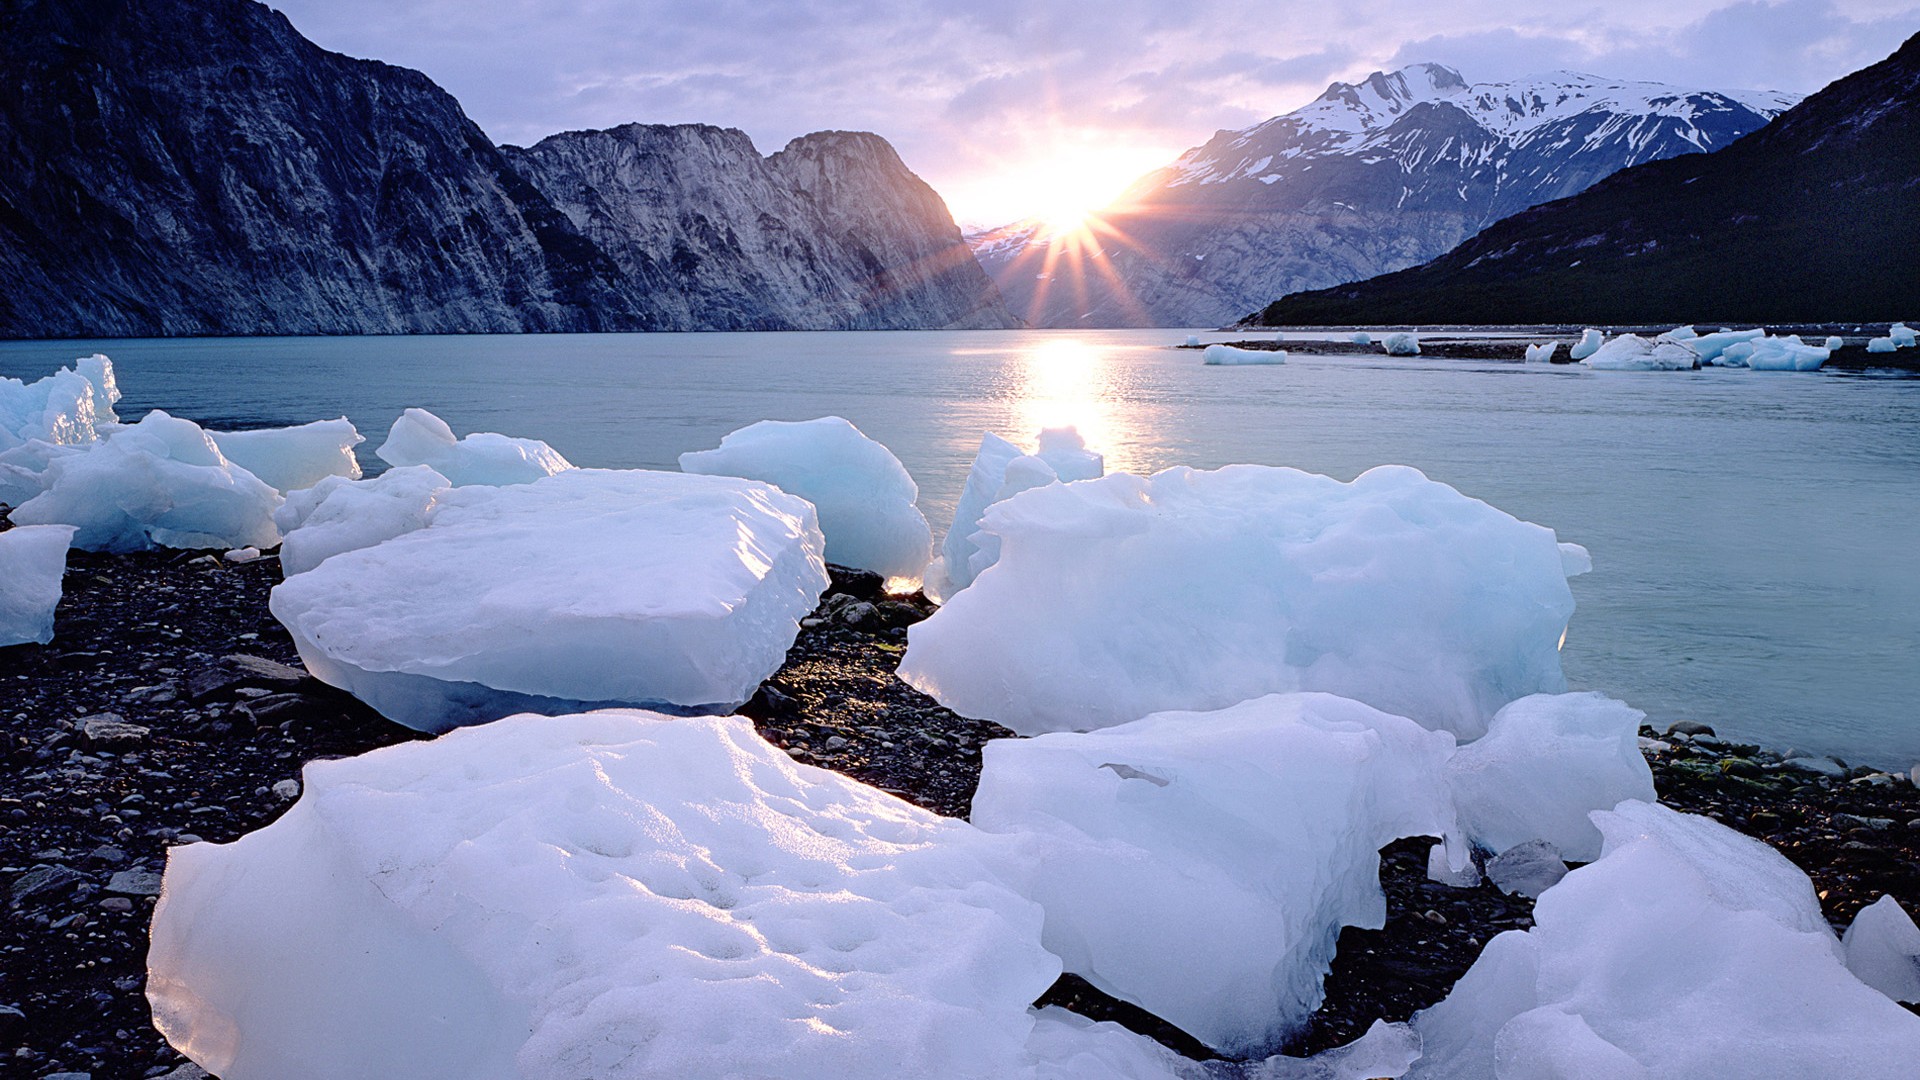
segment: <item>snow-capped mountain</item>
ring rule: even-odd
[[[1133,184],[1103,215],[1096,251],[1080,259],[1066,257],[1064,242],[1027,221],[968,237],[1015,311],[1038,325],[1211,325],[1237,318],[1288,292],[1356,280],[1427,261],[1507,215],[1578,192],[1617,170],[1646,161],[1717,149],[1762,126],[1798,99],[1783,93],[1709,91],[1559,72],[1503,83],[1469,84],[1457,71],[1439,64],[1417,64],[1354,84],[1338,83],[1298,110],[1242,130],[1225,131]]]

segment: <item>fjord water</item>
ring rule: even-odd
[[[429,407],[459,431],[488,430],[544,439],[578,465],[664,468],[751,421],[842,415],[894,450],[915,477],[937,536],[944,531],[983,430],[1028,442],[1040,425],[1077,424],[1114,471],[1249,462],[1293,466],[1348,479],[1377,464],[1403,463],[1591,549],[1596,570],[1571,582],[1578,605],[1562,656],[1573,687],[1602,690],[1648,712],[1657,727],[1685,718],[1712,724],[1721,734],[1904,769],[1920,756],[1920,379],[1871,373],[1613,372],[1489,361],[1294,356],[1284,367],[1203,367],[1196,352],[1173,349],[1187,330],[117,340],[0,343],[0,375],[32,379],[96,350],[115,360],[127,419],[159,407],[218,428],[284,425],[347,414],[367,437],[365,463],[403,407]]]

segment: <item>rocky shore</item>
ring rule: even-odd
[[[1492,339],[1457,336],[1445,330],[1420,332],[1420,358],[1523,362],[1527,346],[1551,341],[1560,343],[1551,363],[1565,365],[1573,363],[1569,356],[1571,346],[1580,340],[1580,328],[1540,328],[1538,335],[1522,339]],[[1920,371],[1920,350],[1900,350],[1894,353],[1869,353],[1865,347],[1869,337],[1846,328],[1816,327],[1778,327],[1777,334],[1805,333],[1810,341],[1824,338],[1830,333],[1842,334],[1846,344],[1833,351],[1824,368],[1848,371],[1889,370]],[[1301,340],[1301,335],[1312,331],[1290,329],[1277,338],[1266,336],[1213,342],[1253,351],[1284,351],[1304,356],[1333,356],[1376,355],[1385,360],[1381,342],[1384,332],[1368,345],[1355,345],[1346,340],[1347,332],[1328,333],[1328,340]],[[1632,332],[1651,338],[1667,328],[1616,327],[1607,329],[1608,334]],[[1175,348],[1199,351],[1206,346],[1181,344]],[[1262,332],[1235,326],[1227,332]]]
[[[183,551],[106,557],[73,552],[53,644],[0,650],[0,1049],[0,1075],[41,1078],[74,1073],[102,1080],[200,1076],[154,1031],[144,992],[146,935],[168,846],[196,840],[228,842],[271,822],[298,796],[301,765],[421,737],[307,676],[265,601],[281,575],[273,557],[239,565]],[[922,597],[886,598],[876,576],[836,571],[834,585],[777,672],[742,711],[798,760],[835,769],[944,814],[964,815],[979,776],[981,746],[1009,731],[947,711],[893,677],[909,626],[932,610]],[[1836,929],[1884,892],[1920,901],[1920,797],[1908,777],[1802,759],[1718,739],[1710,731],[1647,731],[1644,742],[1662,800],[1764,839],[1808,872]],[[1345,932],[1323,1006],[1293,1052],[1309,1052],[1349,1041],[1378,1016],[1397,1021],[1443,996],[1493,934],[1531,925],[1531,902],[1485,884],[1459,890],[1426,880],[1426,841],[1405,841],[1387,849],[1382,866],[1390,916],[1384,930]],[[1042,1000],[1130,1025],[1198,1057],[1207,1052],[1178,1030],[1069,976]]]

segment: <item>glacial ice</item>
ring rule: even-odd
[[[153,924],[147,988],[158,1026],[175,1045],[223,1080],[328,1080],[358,1076],[437,1080],[694,1080],[1032,1076],[1030,1003],[1056,979],[1060,962],[1039,946],[1041,912],[998,880],[994,843],[972,829],[834,773],[794,762],[739,718],[671,718],[632,710],[549,718],[527,716],[307,767],[301,798],[276,822],[233,843],[173,847]]]
[[[1753,351],[1745,357],[1745,365],[1755,371],[1816,371],[1831,357],[1828,349],[1806,345],[1796,334],[1780,337],[1764,337],[1753,342]]]
[[[1237,1056],[1268,1054],[1305,1023],[1322,998],[1321,987],[1341,926],[1381,927],[1387,910],[1378,882],[1379,848],[1402,836],[1452,834],[1455,822],[1443,772],[1453,738],[1329,693],[1267,696],[1208,713],[1167,712],[1091,733],[1057,733],[988,743],[970,820],[978,827],[1014,840],[1024,866],[1012,883],[1046,910],[1044,944],[1073,971],[1110,994],[1138,1004],[1214,1047]]]
[[[428,465],[445,477],[455,486],[503,486],[527,483],[574,468],[568,461],[543,441],[510,437],[495,433],[475,433],[456,439],[446,422],[425,409],[409,408],[393,424],[387,438],[375,455],[392,466]]]
[[[1387,355],[1394,356],[1412,356],[1419,355],[1421,351],[1418,337],[1415,333],[1403,332],[1388,334],[1384,341],[1384,349]]]
[[[72,366],[29,384],[10,378],[0,378],[0,502],[17,507],[41,492],[45,486],[44,474],[52,458],[91,443],[119,423],[112,407],[121,397],[109,358],[98,354],[73,361]]]
[[[1896,345],[1891,337],[1874,337],[1869,340],[1866,347],[1866,352],[1877,354],[1896,352]]]
[[[889,578],[920,580],[933,554],[930,526],[917,507],[918,488],[906,469],[890,451],[843,418],[831,416],[802,422],[762,421],[725,435],[717,449],[680,454],[679,465],[687,473],[738,477],[767,482],[813,503],[825,538],[827,562],[873,571]]]
[[[1559,342],[1547,342],[1539,344],[1527,345],[1525,353],[1525,363],[1551,363],[1553,357],[1559,346]]]
[[[44,490],[14,510],[10,519],[17,524],[65,524],[77,526],[72,545],[88,551],[125,552],[162,547],[228,549],[249,546],[268,548],[280,543],[272,516],[282,500],[279,493],[252,474],[228,461],[203,428],[156,409],[136,424],[117,426],[94,442],[51,458],[43,477]]]
[[[1846,966],[1861,981],[1897,1001],[1920,1004],[1920,930],[1895,898],[1890,893],[1858,912],[1842,938]]]
[[[1104,474],[1104,458],[1097,452],[1088,450],[1082,437],[1071,427],[1041,430],[1036,451],[1031,456],[993,433],[985,433],[938,556],[926,574],[927,595],[942,603],[969,584],[999,557],[999,537],[980,534],[980,521],[989,507],[1022,491],[1059,482],[1095,479]]]
[[[1915,347],[1917,340],[1920,340],[1920,332],[1902,323],[1895,323],[1890,326],[1888,336],[1898,348],[1906,348]]]
[[[1688,325],[1682,325],[1657,335],[1655,341],[1692,342],[1700,337],[1695,327]]]
[[[425,526],[366,547],[342,551],[286,579],[271,593],[270,610],[289,630],[310,672],[349,691],[395,721],[429,732],[489,721],[516,711],[551,712],[618,704],[723,712],[744,701],[778,666],[828,581],[813,505],[759,482],[667,472],[570,470],[530,483],[500,487],[474,486],[432,494],[433,477],[421,474],[395,489],[341,487],[356,494],[342,515],[376,496],[394,498],[393,518],[405,523],[424,490],[432,501]]]
[[[1558,848],[1546,841],[1535,839],[1514,845],[1486,860],[1485,871],[1487,880],[1505,894],[1537,898],[1567,875],[1568,868]]]
[[[1640,371],[1655,370],[1689,370],[1699,366],[1699,358],[1690,345],[1672,341],[1654,342],[1633,334],[1623,334],[1608,341],[1581,361],[1591,369]]]
[[[1766,336],[1764,329],[1755,328],[1746,330],[1725,330],[1694,337],[1686,342],[1703,364],[1721,364],[1721,355],[1734,346],[1748,345]]]
[[[1036,1010],[1028,1048],[1038,1064],[1032,1080],[1381,1080],[1402,1077],[1420,1055],[1420,1037],[1407,1025],[1375,1021],[1359,1039],[1306,1058],[1276,1056],[1243,1062],[1222,1059],[1196,1061],[1177,1054],[1155,1041],[1111,1022],[1096,1022],[1056,1006]]]
[[[1838,336],[1828,336],[1824,342],[1824,347],[1830,352],[1838,350],[1844,347],[1844,340]]]
[[[350,480],[343,476],[328,477],[310,488],[291,492],[274,517],[284,536],[280,558],[285,577],[301,573],[342,552],[369,547],[427,525],[442,496],[452,489],[449,480],[425,465],[393,468],[371,480]]]
[[[1920,1053],[1920,1019],[1849,974],[1807,876],[1772,849],[1711,820],[1631,800],[1593,817],[1605,840],[1601,859],[1574,872],[1540,896],[1532,930],[1497,935],[1445,1000],[1413,1018],[1426,1050],[1408,1077],[1424,1080],[1511,1080],[1541,1077],[1634,1077],[1649,1080],[1780,1080],[1818,1075],[1880,1080],[1911,1077]]]
[[[1237,464],[1212,472],[1177,467],[1149,478],[1128,474],[1025,491],[986,510],[981,527],[1003,544],[997,565],[911,631],[899,676],[962,715],[995,720],[1023,734],[1106,727],[1170,709],[1215,709],[1273,692],[1327,690],[1471,739],[1500,707],[1521,696],[1565,690],[1557,648],[1573,609],[1565,561],[1552,531],[1514,518],[1405,466],[1376,467],[1349,484],[1292,469]]]
[[[206,432],[229,462],[247,470],[283,494],[309,487],[332,475],[358,480],[362,470],[352,448],[364,441],[349,420],[344,417],[292,427],[231,432]]]
[[[1197,347],[1201,345],[1201,339],[1199,335],[1188,335],[1185,341],[1185,345],[1189,347]]]
[[[1475,843],[1497,854],[1528,840],[1546,840],[1566,859],[1586,863],[1600,856],[1601,834],[1589,818],[1589,811],[1610,809],[1623,800],[1656,800],[1651,771],[1638,746],[1638,728],[1646,714],[1597,692],[1528,696],[1509,703],[1494,716],[1484,736],[1460,748],[1446,768],[1464,828]]]
[[[61,598],[68,550],[75,530],[67,525],[20,526],[0,533],[0,647],[28,643],[46,644],[54,638],[55,610]]]
[[[1585,360],[1596,352],[1605,341],[1604,336],[1598,329],[1588,328],[1583,331],[1581,339],[1570,347],[1569,355],[1572,360],[1578,362]]]
[[[1257,350],[1245,349],[1223,344],[1213,344],[1207,346],[1203,353],[1203,363],[1209,365],[1277,365],[1286,363],[1288,353],[1284,350]]]
[[[1358,345],[1369,345],[1373,342],[1370,334],[1364,331],[1354,333],[1350,339],[1351,343]]]

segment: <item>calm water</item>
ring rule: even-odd
[[[1563,654],[1574,687],[1604,690],[1647,711],[1655,724],[1696,718],[1732,735],[1897,767],[1920,759],[1920,378],[1833,373],[1613,373],[1507,363],[1299,357],[1283,367],[1203,368],[1196,354],[1167,348],[1187,332],[1163,331],[632,335],[132,341],[0,344],[0,375],[33,378],[92,350],[110,354],[120,373],[125,418],[159,407],[219,427],[282,425],[347,414],[369,438],[365,460],[402,407],[427,406],[460,431],[490,430],[545,439],[578,465],[665,468],[751,420],[843,415],[894,450],[921,484],[923,509],[943,532],[983,429],[1026,442],[1042,424],[1076,423],[1115,471],[1249,462],[1295,466],[1347,479],[1379,463],[1404,463],[1590,548],[1597,570],[1572,582],[1579,606]]]

